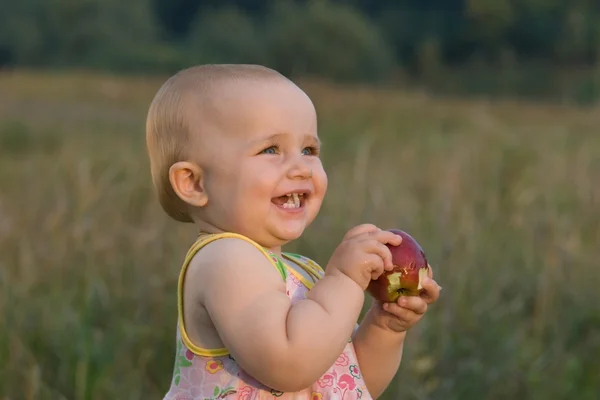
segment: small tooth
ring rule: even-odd
[[[292,195],[293,194],[290,193],[286,194],[286,196],[291,197]]]

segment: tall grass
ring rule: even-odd
[[[388,399],[596,399],[600,391],[600,148],[600,111],[506,102],[436,100],[425,95],[306,84],[302,86],[312,95],[320,113],[320,133],[325,145],[324,162],[329,173],[330,189],[320,216],[303,238],[288,249],[303,252],[324,264],[345,230],[355,224],[366,222],[408,230],[424,245],[443,290],[440,300],[409,335],[401,370],[384,397]],[[176,314],[175,283],[182,258],[195,233],[192,226],[171,222],[160,210],[151,189],[143,136],[145,110],[161,80],[102,77],[84,74],[58,75],[19,72],[0,75],[0,397],[9,400],[58,399],[160,399],[168,387],[173,367]]]

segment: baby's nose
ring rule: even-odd
[[[292,165],[288,171],[288,176],[293,179],[297,179],[299,178],[304,179],[308,179],[312,177],[313,173],[312,169],[305,161],[301,160],[296,162]]]

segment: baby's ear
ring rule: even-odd
[[[189,205],[197,207],[202,207],[206,205],[208,201],[208,197],[204,187],[204,174],[202,169],[195,163],[185,161],[181,161],[172,165],[169,170],[169,178],[172,188],[179,198]]]

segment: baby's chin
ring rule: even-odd
[[[309,221],[301,219],[300,220],[276,221],[267,221],[267,224],[261,228],[255,226],[235,227],[239,229],[232,229],[232,231],[242,234],[262,246],[268,248],[278,248],[301,237],[304,233]]]
[[[279,226],[272,235],[281,241],[287,243],[296,240],[301,237],[304,232],[306,228],[306,224],[299,221],[294,221],[294,223],[287,223],[286,226]]]
[[[293,230],[269,229],[268,228],[260,231],[253,229],[230,229],[226,231],[240,234],[248,238],[264,248],[272,249],[279,248],[294,240],[298,239],[303,233],[305,229]]]

